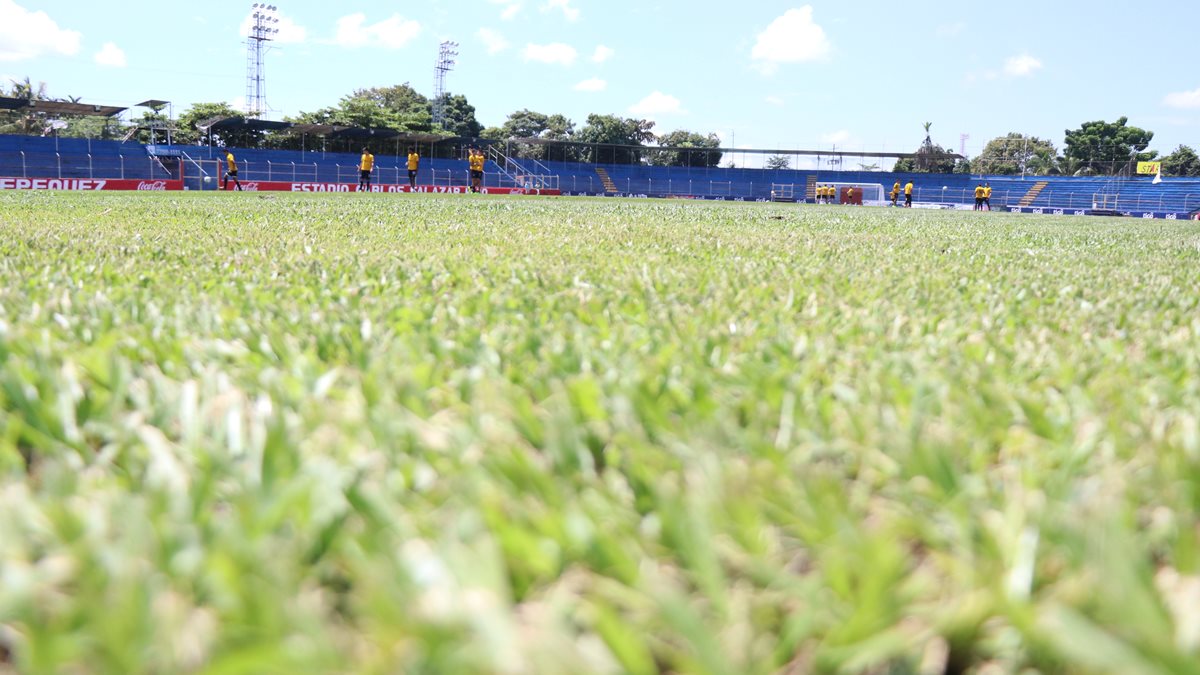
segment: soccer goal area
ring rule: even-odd
[[[886,194],[883,185],[878,183],[840,182],[830,182],[826,183],[818,183],[817,186],[833,187],[833,196],[827,199],[825,203],[876,206],[883,206],[888,203]]]

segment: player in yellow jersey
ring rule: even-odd
[[[854,187],[850,187],[846,189],[845,196],[845,204],[854,204]]]
[[[360,173],[360,179],[358,187],[358,191],[370,191],[371,187],[371,175],[374,165],[374,156],[367,147],[363,147],[359,165]]]
[[[485,161],[482,151],[475,147],[471,148],[468,160],[470,173],[470,190],[477,193],[481,191]]]
[[[989,184],[985,183],[984,188],[984,206],[985,210],[990,211],[990,200],[992,189]]]
[[[983,210],[983,203],[985,190],[982,184],[977,184],[977,185],[974,191],[975,201],[974,210],[979,211]]]
[[[891,200],[893,208],[897,206],[898,198],[901,191],[901,184],[899,180],[896,180],[890,193]]]
[[[231,177],[234,182],[236,190],[241,191],[242,188],[238,179],[238,167],[231,148],[226,147],[225,150],[225,160],[227,164],[226,172],[224,175],[223,190],[228,190],[229,181]]]
[[[419,164],[419,155],[414,147],[410,147],[408,151],[407,160],[407,166],[410,189],[415,189],[416,185],[416,180]]]
[[[912,208],[912,201],[914,185],[911,179],[907,181],[904,187],[905,201],[905,208]]]

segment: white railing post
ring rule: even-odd
[[[23,150],[19,151],[21,156],[22,172],[22,178],[27,178],[27,171],[25,153]]]
[[[89,178],[94,178],[94,170],[93,165],[92,156],[89,151],[87,156],[89,165]],[[89,141],[90,143],[90,138]]]
[[[56,158],[58,178],[61,180],[62,176],[61,155],[56,151]]]
[[[272,180],[272,174],[273,164],[274,163],[269,160],[267,160],[268,170],[268,176],[267,180],[270,181]]]

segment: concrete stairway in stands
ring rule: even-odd
[[[1037,181],[1018,202],[1018,206],[1027,207],[1031,205],[1042,191],[1050,184],[1046,181]]]
[[[599,176],[606,193],[614,193],[618,192],[617,185],[613,182],[606,169],[602,167],[596,167],[595,172]]]

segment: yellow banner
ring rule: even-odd
[[[1155,161],[1137,162],[1137,173],[1140,175],[1153,175],[1159,173],[1161,166],[1161,162]]]

